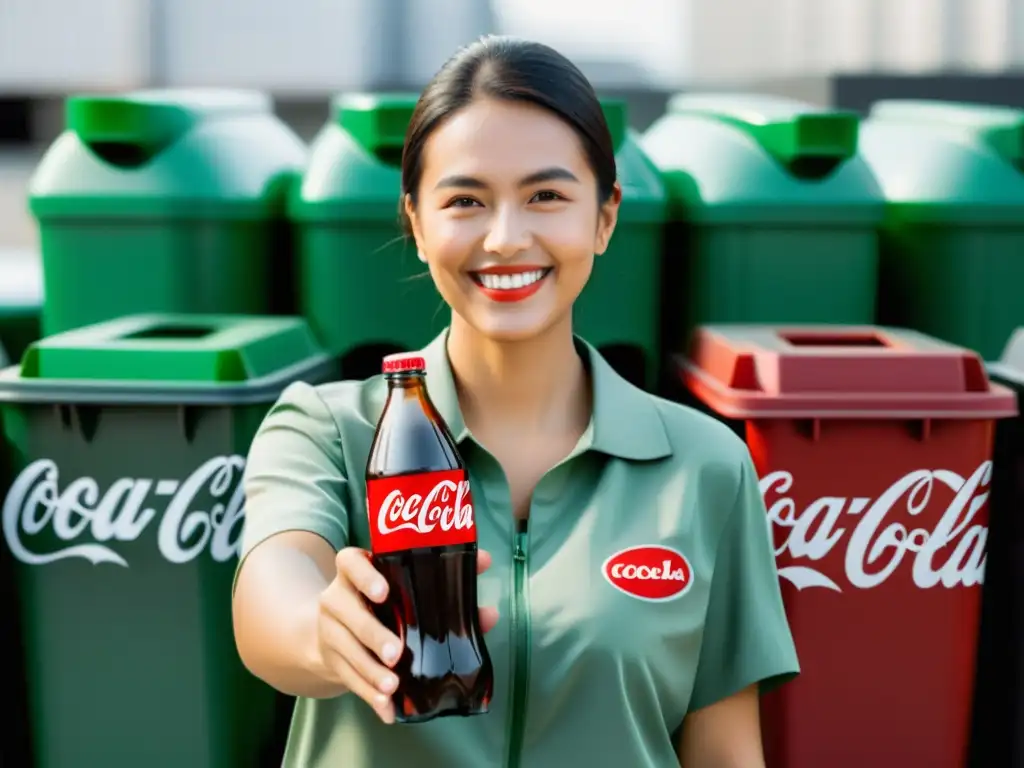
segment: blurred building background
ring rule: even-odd
[[[634,126],[643,128],[662,112],[668,94],[685,89],[743,89],[790,95],[814,103],[862,109],[883,95],[967,99],[1024,106],[1024,79],[1017,74],[1024,65],[1024,0],[578,0],[138,0],[0,0],[0,248],[35,248],[35,233],[25,205],[25,185],[40,154],[63,126],[62,97],[77,91],[112,91],[144,87],[220,86],[266,89],[275,97],[278,111],[306,139],[325,121],[327,97],[341,90],[406,90],[420,88],[454,49],[486,32],[514,34],[551,43],[576,61],[603,93],[627,97]]]

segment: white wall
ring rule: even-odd
[[[1024,0],[489,0],[144,0],[0,0],[0,93],[43,94],[92,89],[120,89],[146,85],[210,85],[266,88],[280,95],[319,95],[342,89],[423,84],[456,48],[489,31],[501,31],[549,42],[577,61],[599,86],[638,85],[673,88],[691,81],[738,81],[850,71],[925,72],[943,70],[999,70],[1024,65]]]
[[[150,0],[0,0],[0,91],[45,94],[76,90],[133,88],[150,80],[149,40],[150,36]]]

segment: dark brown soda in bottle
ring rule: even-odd
[[[372,606],[379,620],[400,638],[404,650],[394,669],[400,682],[392,698],[398,723],[416,723],[446,716],[468,716],[487,713],[493,690],[493,671],[479,622],[477,591],[477,531],[468,476],[450,431],[428,397],[425,381],[425,360],[416,354],[386,356],[382,367],[389,390],[371,447],[366,471],[368,515],[373,563],[390,584],[387,602]]]

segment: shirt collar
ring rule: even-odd
[[[588,449],[629,460],[652,460],[670,456],[672,451],[656,399],[627,381],[617,373],[598,351],[579,337],[575,337],[575,345],[590,373],[593,390],[593,413],[589,430],[593,435]],[[448,333],[446,329],[421,351],[426,362],[428,392],[433,403],[459,443],[469,436],[461,411],[446,346]]]

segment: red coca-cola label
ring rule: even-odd
[[[452,546],[476,542],[476,534],[473,503],[468,479],[464,470],[451,470],[367,480],[367,502],[372,553],[380,554],[417,548]]]

